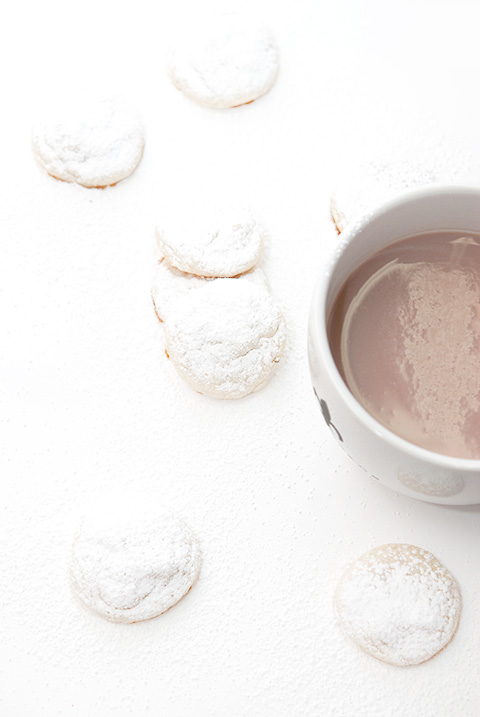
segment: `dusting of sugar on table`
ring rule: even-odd
[[[170,29],[170,9],[140,0],[134,12],[121,14],[87,1],[75,18],[75,34],[66,15],[51,23],[53,3],[34,8],[27,24],[21,6],[11,8],[11,28],[21,28],[26,54],[18,54],[18,33],[11,31],[0,48],[5,68],[4,147],[0,213],[4,235],[0,310],[6,339],[0,346],[2,376],[2,500],[0,526],[2,582],[2,681],[9,687],[0,696],[1,715],[142,715],[162,713],[172,717],[224,716],[327,717],[477,717],[479,699],[478,651],[480,582],[477,567],[479,512],[417,503],[381,488],[341,453],[322,422],[309,381],[305,343],[308,308],[317,272],[338,239],[329,216],[330,189],[343,145],[355,139],[350,162],[403,135],[416,140],[404,143],[405,152],[429,139],[430,126],[414,120],[427,106],[408,97],[412,120],[403,126],[405,94],[388,64],[389,58],[411,72],[406,83],[427,92],[427,78],[443,91],[433,109],[443,123],[455,112],[455,135],[477,152],[474,76],[478,14],[468,24],[457,11],[447,19],[440,6],[436,11],[437,29],[452,51],[439,58],[431,33],[431,11],[406,2],[398,12],[398,39],[383,3],[365,0],[359,12],[343,1],[323,7],[317,23],[318,3],[305,0],[293,14],[280,12],[278,4],[263,0],[258,7],[278,41],[282,66],[273,91],[248,106],[220,113],[187,101],[162,74]],[[235,196],[258,206],[272,237],[266,258],[268,279],[289,328],[286,355],[264,390],[238,401],[222,402],[197,395],[180,381],[163,355],[162,329],[152,310],[150,293],[155,225],[162,204],[185,212],[187,196],[222,202]],[[188,597],[156,620],[132,625],[116,625],[78,608],[67,578],[72,531],[91,504],[128,489],[159,498],[183,514],[202,541],[202,573]],[[464,599],[462,622],[450,646],[431,661],[406,672],[372,659],[347,643],[334,616],[333,595],[345,565],[373,544],[408,541],[432,551],[456,574]],[[100,192],[49,180],[33,161],[29,141],[32,99],[41,99],[48,83],[53,92],[67,83],[110,84],[134,101],[144,119],[148,140],[139,170],[127,181]],[[455,75],[456,91],[445,74],[421,63],[420,50]],[[387,105],[397,124],[371,121]],[[367,46],[377,49],[385,63],[364,61]],[[407,28],[422,42],[399,46]],[[194,3],[184,2],[174,11],[187,18]]]

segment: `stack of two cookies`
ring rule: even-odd
[[[263,270],[257,266],[262,253],[265,231],[248,210],[223,207],[211,213],[202,211],[193,218],[177,217],[172,225],[157,226],[159,259],[152,289],[152,296],[156,313],[165,330],[165,350],[181,377],[197,391],[213,397],[228,399],[241,398],[263,387],[284,351],[286,336],[285,321],[270,292]]]

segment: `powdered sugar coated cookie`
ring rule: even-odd
[[[170,52],[168,65],[171,78],[174,84],[187,95],[201,104],[217,108],[227,108],[251,102],[267,92],[273,85],[278,73],[278,52],[270,30],[253,18],[235,14],[203,17],[199,23],[191,23],[190,31],[185,30]]]
[[[206,279],[182,272],[175,268],[169,265],[165,258],[161,258],[158,263],[155,272],[151,290],[153,303],[157,316],[160,321],[165,321],[168,316],[175,310],[175,306],[192,291],[205,285]]]
[[[157,241],[161,253],[168,261],[170,265],[182,271],[204,277],[233,277],[249,270],[258,262],[262,249],[264,230],[247,209],[223,206],[206,214],[202,211],[188,211],[181,217],[176,217],[175,222],[172,226],[157,227]]]
[[[442,498],[457,495],[463,490],[465,484],[463,478],[452,473],[451,475],[444,475],[438,474],[433,476],[418,474],[406,471],[399,468],[397,474],[398,480],[409,489],[425,495],[433,496]]]
[[[122,503],[118,501],[92,511],[83,521],[74,541],[71,568],[72,584],[77,595],[88,607],[109,620],[130,623],[150,619],[168,610],[186,594],[198,576],[201,560],[198,542],[186,524],[167,509],[151,504]]]
[[[184,297],[204,286],[208,282],[216,281],[216,278],[205,278],[193,275],[179,270],[169,264],[166,259],[161,257],[157,265],[151,289],[153,302],[156,314],[160,321],[164,321],[175,312],[176,308]],[[266,277],[262,269],[256,267],[234,278],[238,281],[249,281],[268,290]]]
[[[197,391],[214,397],[229,399],[240,398],[261,388],[266,382],[284,350],[286,335],[284,318],[267,290],[251,282],[234,279],[218,279],[207,283],[199,290],[184,298],[165,323],[165,343],[167,355],[171,358],[179,374]]]
[[[336,608],[343,631],[364,651],[382,661],[398,666],[416,665],[431,659],[449,643],[457,630],[461,611],[461,599],[459,587],[451,574],[431,553],[415,546],[404,544],[388,544],[376,548],[364,554],[346,570],[336,592]]]
[[[343,231],[346,225],[366,213],[375,209],[384,202],[408,190],[433,184],[453,184],[472,183],[471,158],[459,149],[445,144],[437,157],[431,153],[425,158],[420,156],[413,160],[396,156],[388,157],[384,159],[361,162],[345,167],[338,179],[331,196],[330,205],[331,214],[338,231]]]
[[[142,156],[144,145],[144,127],[138,115],[121,97],[110,100],[78,100],[51,111],[48,117],[37,124],[32,133],[32,144],[36,156],[49,174],[64,181],[77,183],[87,187],[102,187],[114,184],[128,176],[135,170]]]

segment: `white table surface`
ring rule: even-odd
[[[447,508],[401,497],[368,478],[338,447],[323,422],[311,389],[306,352],[307,313],[317,272],[338,239],[328,213],[333,176],[349,171],[349,164],[402,146],[406,157],[429,145],[441,155],[443,141],[466,147],[479,167],[479,12],[471,2],[298,1],[287,6],[268,0],[215,6],[257,11],[275,32],[281,55],[281,71],[272,92],[250,105],[231,110],[210,110],[193,103],[172,86],[165,72],[166,49],[176,20],[190,21],[198,3],[106,2],[47,2],[11,5],[3,13],[0,48],[2,83],[0,207],[2,246],[0,295],[2,400],[0,559],[0,714],[4,717],[39,715],[109,715],[317,717],[476,717],[480,711],[480,573],[479,566],[480,506]],[[213,204],[235,198],[254,206],[271,234],[263,266],[288,322],[288,347],[278,371],[263,391],[238,401],[219,401],[200,396],[183,384],[164,355],[162,331],[151,306],[150,285],[155,261],[154,228],[163,211],[189,212],[189,203],[198,198]],[[70,593],[68,566],[72,534],[82,513],[97,500],[130,490],[165,503],[184,515],[202,541],[203,565],[198,583],[178,605],[156,620],[130,625],[111,624],[86,610]],[[387,542],[410,542],[430,550],[457,576],[465,602],[459,632],[450,646],[432,661],[411,669],[393,668],[365,655],[342,636],[333,611],[333,590],[346,564],[371,547]],[[136,174],[108,190],[90,190],[52,180],[34,161],[28,141],[33,118],[51,96],[76,87],[122,93],[138,107],[147,128],[147,145]]]

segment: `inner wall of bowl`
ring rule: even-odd
[[[423,190],[416,190],[391,201],[375,212],[344,231],[341,236],[341,245],[330,270],[325,310],[327,318],[334,300],[349,275],[365,260],[381,248],[395,241],[410,235],[428,231],[443,230],[456,230],[468,232],[480,232],[480,189],[457,187],[431,187]]]

